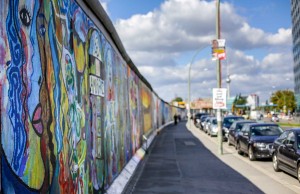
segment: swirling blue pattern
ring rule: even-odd
[[[19,35],[20,28],[18,20],[18,1],[9,1],[9,10],[6,23],[6,26],[8,30],[7,35],[9,41],[10,51],[12,54],[12,60],[10,65],[8,68],[7,78],[9,82],[10,86],[8,93],[10,103],[9,114],[10,120],[13,128],[14,134],[14,148],[13,157],[11,163],[13,170],[17,172],[18,174],[22,174],[22,172],[19,172],[23,154],[25,149],[26,141],[26,134],[24,126],[24,122],[22,120],[22,101],[21,97],[22,87],[22,80],[21,71],[23,60],[23,52]]]

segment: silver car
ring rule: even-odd
[[[209,122],[210,124],[208,126],[208,135],[213,136],[217,136],[218,134],[217,118],[215,117],[210,117],[210,122]]]
[[[205,121],[203,123],[203,131],[206,133],[208,133],[208,128],[210,124],[210,118],[212,117],[209,116],[207,117],[206,117]]]

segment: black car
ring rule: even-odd
[[[293,129],[289,129],[284,132],[281,136],[276,139],[271,147],[270,152],[272,156],[274,170],[278,172],[278,171],[282,170],[294,176],[296,176],[299,181],[300,181],[300,128],[295,128]]]
[[[247,120],[238,120],[234,122],[232,122],[234,123],[230,126],[228,134],[228,145],[234,145],[237,149],[237,137],[239,132],[245,124],[250,123],[256,123],[255,121]]]
[[[237,116],[231,115],[229,116],[225,116],[223,119],[222,124],[222,128],[223,140],[227,140],[228,136],[229,129],[233,122],[239,120],[244,120],[244,117],[240,116]]]
[[[251,161],[255,160],[259,158],[270,158],[272,157],[269,151],[269,144],[273,144],[274,140],[279,137],[282,133],[283,131],[279,126],[278,124],[272,123],[247,123],[249,124],[245,124],[239,133],[237,137],[237,149],[239,154],[246,153]]]

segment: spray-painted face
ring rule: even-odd
[[[1,101],[1,107],[3,107],[2,121],[2,128],[6,129],[1,131],[1,140],[5,156],[14,173],[22,179],[24,183],[35,188],[39,187],[42,182],[36,181],[32,184],[32,180],[24,177],[24,174],[31,174],[28,170],[30,167],[36,165],[31,161],[41,162],[40,147],[38,146],[31,147],[31,145],[37,145],[31,142],[38,143],[43,132],[43,126],[41,120],[42,112],[39,95],[41,86],[42,79],[41,65],[38,45],[36,25],[36,20],[39,7],[39,0],[21,0],[19,1],[9,1],[5,2],[2,8],[5,12],[5,16],[1,15],[1,18],[6,18],[6,20],[1,22],[1,29],[6,28],[6,34],[5,36],[8,46],[5,51],[6,68],[5,77],[1,75],[1,81],[3,85],[1,93],[7,95],[3,95],[3,101]],[[39,168],[40,164],[35,167]]]

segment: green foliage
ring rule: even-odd
[[[281,110],[286,113],[289,111],[292,112],[296,109],[296,101],[295,96],[293,91],[287,90],[279,90],[271,94],[270,100],[272,103],[277,105],[277,109]],[[283,107],[286,106],[286,108]]]
[[[246,105],[247,103],[247,97],[240,96],[242,95],[240,94],[236,96],[234,101],[233,104],[236,105]]]
[[[174,102],[174,101],[177,102],[182,102],[184,100],[180,97],[177,97],[171,101]]]

